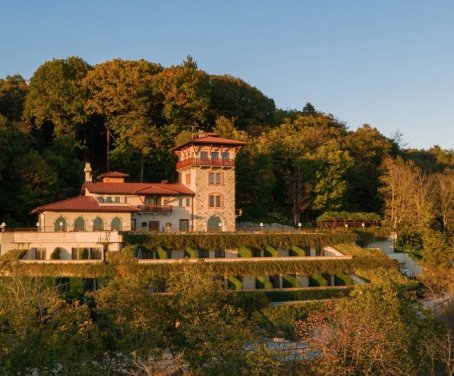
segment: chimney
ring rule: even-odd
[[[85,182],[92,182],[92,173],[91,175],[92,170],[91,166],[89,162],[88,161],[85,165],[84,171],[85,173]]]

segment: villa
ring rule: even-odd
[[[80,259],[83,252],[89,252],[91,258],[101,258],[103,246],[110,250],[120,250],[122,243],[122,232],[128,231],[151,232],[196,232],[235,231],[235,160],[238,152],[245,143],[240,141],[222,138],[215,134],[199,134],[191,140],[172,149],[179,159],[176,166],[179,176],[179,182],[139,183],[125,181],[128,175],[120,172],[107,172],[99,176],[97,181],[93,181],[91,165],[87,163],[84,168],[85,180],[79,196],[37,207],[32,211],[38,218],[35,231],[11,231],[3,225],[0,235],[0,255],[12,249],[28,249],[26,258],[37,259],[52,259],[52,254],[57,248],[61,259]]]

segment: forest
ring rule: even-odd
[[[34,227],[35,220],[29,213],[35,206],[77,195],[82,182],[84,161],[90,161],[96,173],[114,170],[128,172],[131,181],[176,181],[175,158],[168,149],[202,131],[211,131],[248,142],[237,160],[237,207],[243,210],[242,220],[314,225],[316,217],[327,211],[372,212],[386,215],[386,190],[390,166],[406,166],[424,176],[438,176],[432,180],[446,187],[453,179],[448,171],[454,167],[454,152],[435,146],[428,150],[416,150],[407,147],[398,132],[388,138],[371,125],[365,124],[352,131],[334,115],[317,111],[311,103],[303,104],[301,109],[278,109],[271,98],[239,78],[228,75],[211,75],[199,69],[193,58],[188,56],[180,65],[167,67],[143,60],[111,60],[92,66],[77,56],[44,62],[28,80],[16,74],[0,79],[0,219],[10,227]],[[437,219],[446,230],[451,222],[434,202],[434,212],[430,219]]]
[[[0,79],[0,221],[11,227],[33,227],[36,220],[29,213],[36,206],[80,194],[84,162],[90,161],[96,175],[108,170],[126,171],[132,181],[176,181],[175,158],[168,149],[205,130],[248,142],[236,159],[237,207],[242,209],[241,221],[272,222],[313,227],[321,214],[367,212],[372,219],[381,218],[384,229],[397,233],[397,250],[406,251],[423,264],[424,272],[419,281],[425,285],[423,292],[436,298],[454,295],[454,152],[434,146],[428,150],[409,149],[399,132],[387,137],[367,123],[353,131],[333,114],[318,111],[310,102],[297,109],[281,109],[258,89],[234,76],[209,74],[200,69],[190,55],[180,65],[167,67],[143,60],[111,60],[93,66],[76,56],[44,62],[29,80],[16,74]],[[0,278],[0,374],[87,375],[170,375],[174,374],[259,375],[446,375],[454,374],[452,329],[416,303],[418,292],[402,289],[402,277],[395,268],[374,268],[368,279],[372,284],[356,288],[347,298],[297,307],[270,307],[265,294],[222,291],[219,278],[208,278],[207,269],[193,270],[182,264],[182,269],[169,271],[167,295],[159,291],[159,280],[150,279],[125,250],[117,254],[122,259],[113,278],[100,279],[98,289],[88,289],[83,278],[35,278],[11,275]],[[309,357],[290,360],[285,352],[277,353],[265,346],[264,339],[281,334],[279,326],[284,320],[288,325],[289,337],[305,344]],[[0,266],[9,265],[7,253],[0,260]],[[452,303],[449,317],[443,319],[452,326]],[[251,243],[258,238],[247,235]]]

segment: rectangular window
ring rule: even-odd
[[[187,173],[185,177],[185,181],[186,185],[190,185],[191,183],[191,174],[189,173]]]
[[[225,160],[231,159],[230,158],[229,152],[222,152],[222,159]]]
[[[108,203],[112,203],[112,197],[108,196],[108,198],[107,196],[105,202]]]
[[[211,159],[218,159],[219,157],[219,152],[211,152]]]
[[[210,172],[209,175],[209,184],[212,185],[220,185],[222,180],[221,177],[221,173],[219,172],[213,173],[215,172]]]
[[[208,159],[208,152],[204,151],[202,151],[201,154],[201,159]]]
[[[116,196],[115,199],[115,203],[120,203],[120,197]]]
[[[221,207],[222,203],[221,196],[216,194],[215,194],[209,196],[209,207],[214,208],[214,207],[218,208]]]
[[[179,231],[184,232],[188,232],[189,230],[189,221],[186,219],[180,219],[179,222]]]
[[[186,198],[186,205],[188,208],[191,204],[190,198]]]
[[[180,195],[180,197],[178,197],[178,200],[179,204],[178,204],[180,207],[183,206],[183,199]]]

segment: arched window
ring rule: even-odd
[[[96,217],[93,221],[92,231],[103,231],[104,227],[104,223],[101,217]]]
[[[85,219],[84,221],[83,217],[77,217],[74,223],[74,231],[86,231],[85,224]]]
[[[63,232],[67,231],[67,224],[65,219],[61,216],[57,218],[55,222],[55,231],[58,232]]]
[[[122,229],[122,222],[120,218],[118,217],[116,217],[112,220],[111,225],[111,230],[121,231]]]
[[[207,231],[212,232],[222,232],[223,230],[223,226],[222,221],[220,217],[216,215],[214,215],[210,217],[207,223]]]

